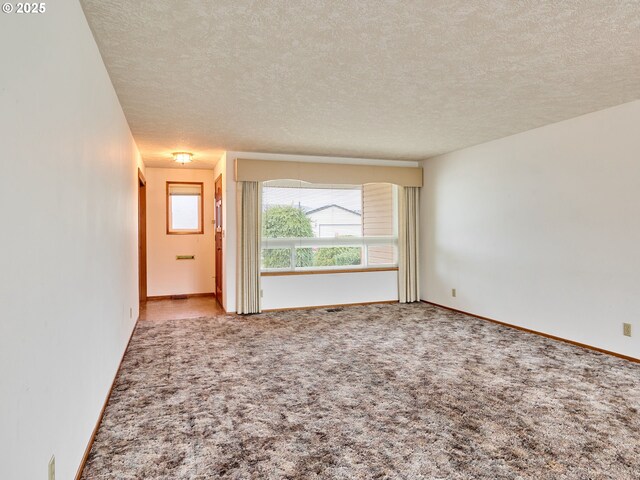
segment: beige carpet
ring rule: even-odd
[[[139,323],[84,472],[84,479],[412,479],[640,479],[640,365],[423,304],[354,306],[337,312],[318,310]]]

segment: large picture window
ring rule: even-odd
[[[397,266],[397,188],[390,184],[344,185],[324,185],[288,180],[274,180],[263,183],[262,196],[262,270],[267,272],[380,268]]]
[[[203,207],[202,203],[203,191],[203,182],[167,182],[167,234],[203,234]]]

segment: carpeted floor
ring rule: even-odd
[[[315,310],[139,323],[84,472],[83,479],[380,479],[384,478],[413,479],[640,479],[640,365],[423,304],[354,306],[337,312]]]

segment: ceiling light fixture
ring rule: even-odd
[[[193,154],[189,152],[175,152],[172,154],[175,162],[179,163],[183,165],[192,162],[193,158]]]

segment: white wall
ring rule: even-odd
[[[78,1],[47,3],[47,13],[38,15],[0,14],[0,132],[2,151],[0,174],[0,217],[2,221],[0,273],[0,479],[45,479],[50,455],[56,455],[57,479],[72,479],[78,467],[138,314],[137,267],[137,168],[140,163],[139,154]]]
[[[397,271],[374,271],[354,273],[297,275],[285,276],[263,276],[261,286],[263,291],[262,308],[266,310],[272,309],[345,304],[388,301],[398,300],[397,277]]]
[[[424,187],[422,193],[422,299],[630,356],[640,357],[640,100],[430,159],[424,162]],[[633,323],[634,336],[630,338],[622,335],[622,322]],[[457,288],[457,298],[451,296],[451,288]]]
[[[217,165],[214,174],[216,179],[219,173],[223,173],[223,188],[225,192],[223,225],[224,231],[224,284],[225,288],[223,306],[228,312],[235,312],[236,308],[236,209],[237,205],[235,173],[235,162],[236,158],[289,161],[354,164],[365,165],[384,165],[414,167],[418,166],[418,162],[351,158],[259,153],[255,152],[239,152],[227,151]],[[317,275],[325,278],[317,280],[302,280],[311,276],[285,276],[274,282],[274,277],[263,277],[263,308],[286,308],[292,306],[292,298],[309,298],[310,293],[316,303],[296,306],[325,305],[344,303],[356,303],[379,300],[366,300],[371,297],[365,288],[351,288],[347,298],[331,286],[332,275]],[[397,299],[397,274],[390,272],[394,274],[381,277],[385,283],[376,293],[375,298],[387,297],[387,293],[393,289],[394,295],[383,300]],[[286,297],[276,293],[276,287],[286,293]],[[347,278],[352,274],[342,274]]]
[[[215,291],[214,248],[214,174],[213,170],[170,168],[146,168],[147,190],[147,240],[148,296],[161,296],[181,294],[211,293]],[[166,233],[166,181],[203,182],[204,234],[170,235]],[[176,260],[176,255],[195,255],[195,260]]]

